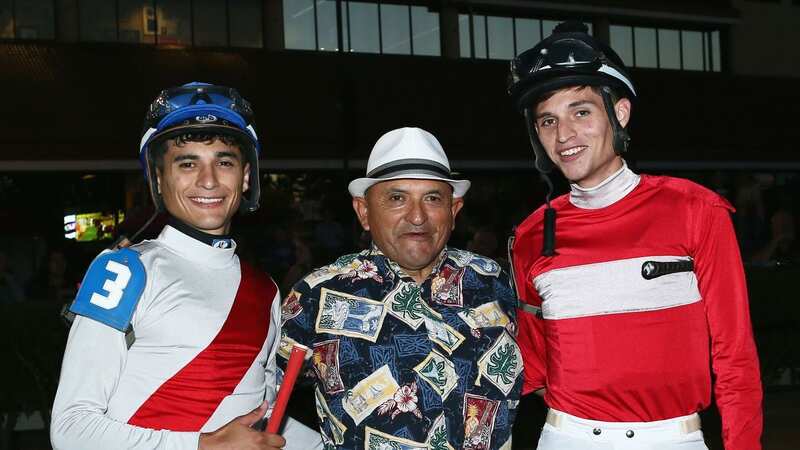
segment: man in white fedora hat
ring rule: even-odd
[[[507,275],[495,261],[446,246],[470,181],[453,179],[447,157],[436,137],[420,128],[403,128],[390,131],[378,140],[369,156],[366,177],[353,180],[349,186],[355,212],[362,226],[373,235],[371,249],[341,257],[334,262],[311,273],[293,287],[283,305],[283,356],[295,341],[313,349],[312,361],[320,429],[327,448],[420,448],[511,449],[511,429],[522,386],[522,358],[515,340],[515,300]]]

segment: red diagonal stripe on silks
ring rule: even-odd
[[[277,289],[274,283],[264,274],[242,263],[242,275],[239,287],[228,317],[213,341],[191,361],[157,389],[140,407],[127,423],[132,425],[154,429],[163,429],[177,431],[199,431],[208,420],[224,398],[232,393],[253,362],[263,346],[268,332],[270,306]]]

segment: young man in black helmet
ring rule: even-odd
[[[274,399],[276,378],[275,356],[280,314],[277,287],[270,278],[240,261],[235,253],[236,244],[229,236],[231,221],[237,210],[252,211],[258,207],[258,144],[251,107],[234,89],[202,83],[193,83],[163,91],[152,104],[146,118],[140,153],[155,205],[169,214],[169,223],[156,239],[99,255],[90,266],[70,311],[77,315],[70,331],[52,416],[51,439],[55,449],[242,449],[315,448],[321,445],[320,436],[291,419],[280,436],[251,428],[267,413],[268,403]]]
[[[589,36],[583,23],[560,24],[551,36],[513,60],[509,91],[517,109],[524,114],[539,171],[545,176],[555,166],[571,183],[570,192],[547,203],[518,226],[513,247],[513,266],[519,296],[539,314],[519,314],[519,340],[525,362],[525,392],[541,391],[550,409],[538,449],[660,449],[706,449],[697,412],[709,406],[712,389],[723,421],[723,439],[726,450],[759,450],[762,423],[760,375],[747,304],[747,292],[738,248],[729,215],[733,208],[720,196],[685,179],[634,174],[622,158],[630,139],[626,130],[636,90],[620,58],[607,46]]]

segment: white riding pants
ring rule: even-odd
[[[697,414],[650,422],[607,422],[590,420],[577,417],[550,408],[538,445],[537,450],[707,450],[700,427],[700,420]]]

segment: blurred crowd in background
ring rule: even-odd
[[[369,247],[370,237],[355,220],[346,186],[349,179],[342,174],[319,173],[265,174],[261,210],[254,215],[237,217],[233,230],[240,256],[271,274],[284,292],[296,281],[312,269],[330,262],[341,255]],[[672,174],[692,179],[726,197],[736,209],[733,219],[745,264],[751,266],[794,265],[800,261],[800,249],[796,237],[797,210],[795,204],[800,195],[800,177],[793,173],[714,172],[688,172]],[[34,302],[70,303],[92,257],[113,241],[101,241],[91,244],[65,239],[58,234],[48,235],[16,229],[0,237],[0,303]],[[537,177],[529,173],[464,174],[473,181],[473,187],[466,199],[467,203],[459,217],[450,244],[493,258],[507,266],[507,240],[516,225],[544,201],[543,188]],[[132,235],[151,215],[151,208],[143,203],[125,211],[126,220],[118,225],[119,232]],[[152,237],[158,233],[165,222],[164,218],[158,218],[142,234],[140,238]],[[563,181],[556,188],[565,193],[567,186]]]

